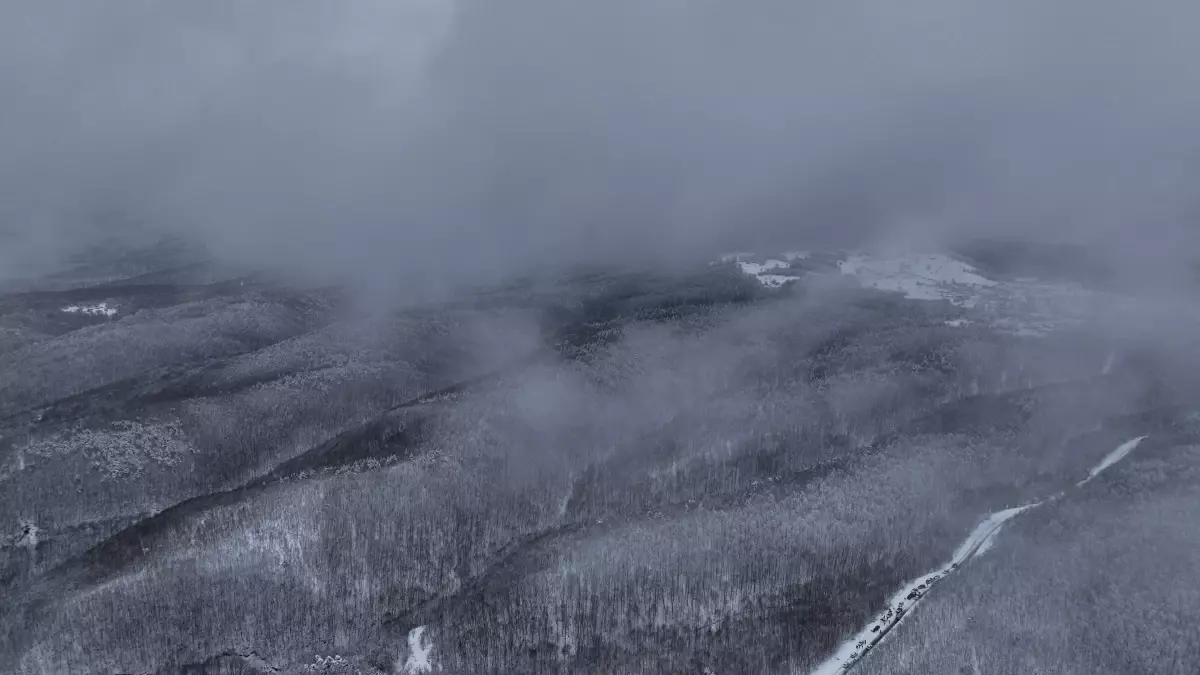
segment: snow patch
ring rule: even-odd
[[[797,260],[803,260],[807,259],[811,256],[811,252],[800,250],[786,252],[783,254],[786,260],[790,262]]]
[[[944,322],[946,326],[955,327],[964,327],[973,323],[971,320],[965,319],[961,319],[948,320]]]
[[[754,277],[766,287],[777,288],[795,279],[795,277],[784,275],[772,274],[768,273],[773,270],[789,268],[789,263],[776,259],[769,259],[762,263],[740,262],[738,264],[743,273]]]
[[[976,292],[980,289],[996,286],[996,282],[979,275],[974,267],[963,262],[942,254],[916,254],[892,258],[877,258],[860,255],[852,256],[838,263],[841,275],[855,277],[861,285],[879,290],[903,293],[906,298],[918,300],[946,300],[960,306],[972,307],[979,301]]]
[[[778,288],[790,281],[794,281],[796,278],[794,277],[778,275],[758,275],[757,278],[759,282],[768,287],[774,288]]]
[[[747,274],[756,276],[770,270],[787,268],[789,266],[787,262],[775,259],[770,259],[762,263],[740,262],[738,263],[743,272]]]
[[[432,657],[433,645],[424,641],[425,626],[420,626],[411,630],[407,637],[409,652],[407,659],[398,670],[407,675],[412,675],[420,673],[429,673],[433,671]]]
[[[723,263],[735,262],[739,262],[744,258],[750,258],[756,255],[752,252],[732,252],[719,255],[719,261]]]
[[[63,308],[61,311],[65,313],[82,314],[92,316],[103,316],[110,317],[115,316],[118,312],[117,306],[111,306],[106,303],[100,303],[95,305],[74,305]]]

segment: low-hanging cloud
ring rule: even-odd
[[[960,236],[1017,234],[1089,242],[1144,262],[1193,244],[1200,112],[1200,41],[1194,40],[1200,7],[1184,0],[1016,0],[1005,2],[846,0],[394,0],[180,3],[154,0],[98,4],[50,0],[0,9],[0,230],[8,240],[0,266],[51,254],[118,222],[193,235],[223,256],[288,269],[352,278],[409,297],[553,264],[680,259],[724,246],[943,242]]]

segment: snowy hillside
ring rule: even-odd
[[[737,255],[684,270],[603,269],[517,282],[422,306],[364,310],[345,289],[303,287],[283,279],[141,258],[134,271],[101,263],[0,297],[0,673],[495,674],[724,674],[1040,672],[1086,675],[1107,671],[1091,657],[1119,644],[1147,672],[1191,675],[1200,664],[1187,636],[1200,617],[1191,579],[1200,558],[1195,488],[1200,482],[1200,373],[1191,366],[1186,324],[1130,322],[1117,295],[1075,281],[1015,278],[946,254],[889,257],[814,251]]]

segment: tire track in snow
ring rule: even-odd
[[[932,588],[966,562],[990,549],[1005,522],[1025,512],[1062,497],[1065,493],[1059,493],[1048,499],[992,513],[972,531],[956,551],[948,563],[906,584],[889,598],[886,609],[875,616],[863,629],[840,645],[832,656],[812,671],[809,675],[841,675],[851,669],[909,615]],[[1088,477],[1076,484],[1077,489],[1083,486],[1131,453],[1148,436],[1142,436],[1121,444],[1090,470]]]

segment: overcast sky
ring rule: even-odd
[[[0,230],[7,239],[0,263],[8,269],[122,221],[195,235],[222,255],[286,268],[355,275],[410,294],[453,274],[480,281],[553,261],[680,258],[722,247],[747,248],[769,239],[790,246],[873,243],[927,246],[969,233],[1087,240],[1150,261],[1194,243],[1200,170],[1200,6],[1193,0],[603,0],[204,0],[35,1],[0,7]]]

